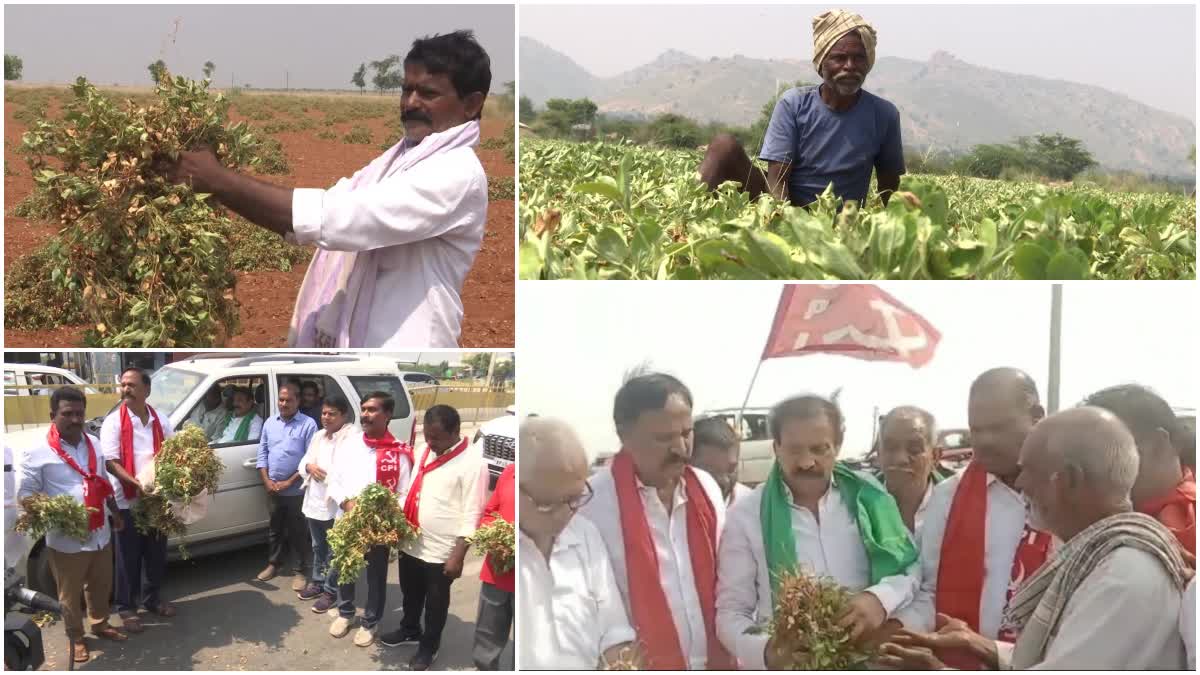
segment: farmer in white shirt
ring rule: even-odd
[[[935,485],[954,473],[942,469],[939,464],[941,452],[936,443],[936,424],[933,415],[926,410],[913,406],[900,406],[888,412],[881,420],[878,458],[881,469],[879,477],[889,492],[896,500],[908,530],[919,536]]]
[[[51,572],[56,583],[66,633],[72,645],[71,661],[84,664],[91,658],[84,637],[83,617],[86,610],[91,633],[104,639],[123,641],[127,636],[109,624],[109,595],[113,580],[112,529],[124,527],[117,505],[112,496],[113,489],[100,450],[99,440],[84,433],[86,399],[79,389],[68,386],[57,389],[50,396],[51,425],[43,442],[29,450],[21,466],[21,478],[16,498],[21,499],[39,493],[51,497],[67,495],[93,510],[89,514],[86,539],[82,541],[55,530],[46,533],[45,544]],[[114,517],[112,527],[109,522],[109,513]],[[6,483],[6,498],[11,496]]]
[[[1015,482],[1021,470],[1018,460],[1024,439],[1044,415],[1034,381],[1026,373],[1012,368],[993,368],[978,376],[971,386],[968,401],[968,420],[974,456],[966,470],[936,485],[927,508],[921,538],[922,584],[913,606],[901,612],[900,619],[908,630],[932,631],[941,620],[938,615],[961,620],[986,637],[1011,642],[1017,638],[1015,629],[1001,626],[1002,613],[1019,585],[1045,562],[1052,548],[1052,537],[1028,522],[1025,501]],[[971,655],[962,652],[941,654],[942,660],[955,668],[979,667]]]
[[[581,512],[596,526],[604,540],[621,594],[640,642],[645,648],[645,666],[652,669],[732,669],[736,663],[716,638],[716,552],[725,517],[725,502],[718,485],[706,472],[687,465],[692,451],[692,395],[684,384],[670,375],[646,372],[626,380],[614,399],[614,421],[622,447],[609,464],[591,478],[595,496]]]
[[[258,413],[253,393],[248,388],[239,386],[234,389],[232,399],[234,409],[232,414],[228,416],[221,430],[211,443],[259,443],[264,420]]]
[[[946,665],[935,655],[950,648],[966,651],[991,669],[1088,670],[1182,670],[1187,661],[1178,623],[1184,589],[1193,575],[1172,532],[1153,518],[1133,511],[1130,495],[1139,468],[1135,439],[1115,415],[1100,408],[1080,407],[1052,415],[1037,425],[1026,440],[1021,452],[1019,485],[1028,500],[1033,520],[1063,543],[1050,560],[1024,582],[1011,599],[1003,621],[1018,627],[1016,645],[979,635],[960,620],[945,621],[937,633],[902,633],[884,648],[883,664],[903,669],[942,668]]]
[[[209,150],[185,152],[169,171],[171,179],[215,196],[223,204],[248,219],[299,244],[318,246],[297,298],[289,335],[289,347],[457,347],[462,317],[461,289],[482,242],[487,214],[487,184],[483,169],[472,149],[480,139],[479,121],[491,80],[489,57],[468,30],[416,40],[404,61],[404,81],[401,111],[406,137],[366,167],[328,189],[288,189],[245,176],[223,167]]]
[[[604,542],[593,524],[576,512],[591,499],[586,452],[575,433],[562,421],[532,417],[521,423],[518,446],[520,457],[518,564],[520,600],[517,604],[521,634],[517,644],[522,669],[545,670],[577,669],[594,670],[604,663],[617,659],[636,640],[614,578]]]
[[[708,417],[695,420],[693,431],[693,450],[690,460],[691,465],[708,473],[719,485],[727,507],[731,505],[738,499],[750,493],[752,488],[737,482],[740,456],[740,441],[730,424],[720,417]]]
[[[206,393],[201,404],[193,412],[189,421],[200,427],[204,431],[206,438],[213,439],[224,430],[224,423],[228,415],[223,403],[221,387],[214,384]]]
[[[123,401],[103,422],[100,433],[100,446],[109,473],[114,479],[115,498],[125,525],[117,534],[115,600],[115,608],[122,619],[125,630],[132,633],[142,633],[143,625],[137,615],[140,608],[163,617],[173,617],[177,609],[160,595],[166,572],[167,537],[158,530],[146,535],[137,531],[131,511],[144,490],[136,477],[144,471],[161,449],[162,442],[175,434],[168,416],[159,414],[147,402],[151,389],[151,379],[142,369],[134,367],[121,372],[119,388]],[[147,581],[146,587],[142,586],[143,570]]]
[[[374,483],[383,485],[396,495],[398,502],[403,505],[413,465],[413,455],[410,445],[395,440],[388,428],[395,406],[394,398],[388,392],[374,391],[362,400],[360,414],[362,433],[350,436],[345,447],[346,453],[333,467],[327,494],[347,513],[354,508],[354,501],[364,489]],[[386,605],[387,572],[389,553],[387,546],[373,546],[366,554],[367,601],[362,623],[354,638],[355,645],[366,648],[372,644]],[[340,579],[337,596],[338,616],[330,626],[330,634],[339,639],[346,635],[355,618],[356,581]]]
[[[892,497],[872,476],[856,472],[837,462],[843,436],[843,418],[837,405],[816,395],[787,398],[772,410],[769,423],[774,441],[775,460],[767,480],[730,509],[721,545],[717,605],[718,632],[724,644],[734,652],[742,669],[786,669],[787,663],[778,659],[766,634],[748,634],[748,630],[773,616],[775,585],[781,573],[792,572],[831,578],[854,593],[841,623],[851,629],[851,640],[874,640],[890,617],[913,598],[918,583],[919,565],[915,546]]]
[[[403,613],[399,628],[382,635],[379,640],[388,647],[415,642],[419,646],[408,665],[411,670],[427,670],[437,658],[449,610],[451,586],[462,574],[465,557],[469,546],[468,538],[475,533],[485,502],[486,482],[483,475],[487,471],[479,446],[471,446],[470,439],[461,435],[461,421],[457,410],[447,405],[435,405],[426,410],[423,420],[424,449],[417,457],[404,506],[405,516],[420,534],[404,546],[399,559],[399,576],[403,599]]]
[[[358,436],[362,433],[356,426],[347,423],[351,410],[349,402],[338,393],[325,399],[321,408],[321,429],[313,435],[308,449],[299,466],[305,492],[302,511],[308,521],[314,558],[312,570],[312,584],[299,594],[302,600],[316,599],[311,611],[321,615],[336,605],[337,575],[330,568],[331,553],[327,538],[328,532],[340,510],[338,502],[329,495],[329,478],[337,466],[343,464],[350,452],[347,447],[361,442]]]

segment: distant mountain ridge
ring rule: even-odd
[[[894,57],[880,57],[863,88],[891,101],[901,110],[904,144],[913,149],[960,152],[980,143],[1008,142],[1019,136],[1058,132],[1081,140],[1103,168],[1179,177],[1195,175],[1195,164],[1187,158],[1195,142],[1195,124],[1182,116],[1162,111],[1100,87],[999,71],[972,65],[944,52],[937,52],[926,62]],[[549,98],[591,98],[603,113],[648,116],[674,112],[697,120],[740,125],[752,124],[778,83],[818,82],[809,61],[752,59],[744,56],[704,59],[676,50],[667,50],[653,61],[611,78],[595,77],[569,57],[529,37],[520,38],[520,90],[539,107]]]

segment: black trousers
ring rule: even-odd
[[[474,663],[478,670],[499,670],[500,657],[508,643],[514,615],[514,592],[503,590],[484,581],[481,585],[479,606],[475,630],[473,654]]]
[[[290,548],[297,555],[299,562],[297,567],[304,576],[310,577],[311,565],[313,560],[311,536],[306,519],[302,512],[303,495],[285,496],[268,493],[269,517],[269,549],[268,562],[279,567],[283,566],[287,548]]]
[[[443,563],[430,563],[401,552],[399,560],[399,577],[403,598],[402,604],[403,612],[401,626],[404,631],[421,631],[419,650],[432,654],[437,652],[440,646],[440,639],[446,623],[450,600],[450,590],[453,580],[445,575]],[[424,614],[424,628],[420,625]]]

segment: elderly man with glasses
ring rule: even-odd
[[[619,592],[603,539],[594,525],[576,512],[592,498],[586,454],[575,433],[562,421],[538,417],[525,419],[519,430],[519,463],[522,467],[519,479],[520,518],[518,541],[518,570],[522,597],[517,609],[522,632],[518,647],[522,669],[596,669],[616,660],[638,662],[638,656],[631,643],[636,639]]]

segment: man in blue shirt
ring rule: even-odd
[[[286,547],[290,547],[299,558],[299,572],[293,580],[292,589],[299,593],[308,584],[312,562],[311,541],[306,519],[302,512],[303,494],[299,465],[317,429],[316,421],[298,411],[301,394],[299,384],[287,382],[279,385],[278,412],[263,424],[258,455],[257,467],[267,490],[270,515],[269,526],[269,551],[268,566],[256,577],[263,582],[275,577],[282,565]]]
[[[885,205],[905,172],[899,112],[893,104],[862,89],[862,85],[875,60],[875,30],[857,14],[837,10],[823,13],[814,19],[814,67],[823,80],[822,85],[794,88],[779,98],[770,120],[758,158],[767,162],[767,174],[753,164],[741,145],[731,134],[719,134],[709,145],[700,169],[702,180],[712,191],[725,181],[738,181],[753,199],[766,192],[797,205],[811,204],[832,182],[834,192],[840,199],[865,202],[869,191],[871,172],[875,170],[881,199]]]

